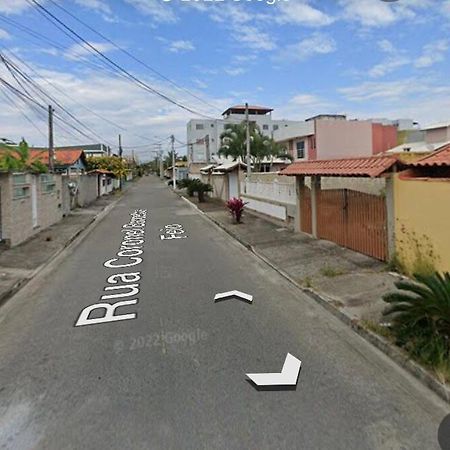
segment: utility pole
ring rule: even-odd
[[[52,106],[50,104],[48,107],[48,132],[49,146],[48,153],[49,151],[48,157],[49,155],[49,171],[50,173],[54,172],[54,150],[53,129],[53,114],[54,110]]]
[[[122,143],[121,134],[119,134],[119,157],[121,161],[121,165],[122,163],[122,153],[123,155]],[[119,180],[119,189],[122,190],[122,175],[120,175]]]
[[[171,135],[171,140],[172,160],[172,176],[173,186],[172,184],[174,191],[176,188],[176,162],[174,145],[175,139],[174,135]]]
[[[247,175],[247,181],[249,181],[249,178],[251,174],[250,153],[250,131],[249,114],[249,110],[248,103],[246,103],[245,105],[245,109],[246,131],[246,153]]]

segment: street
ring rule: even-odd
[[[420,383],[205,218],[151,175],[136,183],[109,214],[81,241],[0,309],[0,448],[5,449],[290,449],[439,449],[436,435],[440,423],[448,413],[448,407]],[[139,265],[121,268],[105,267],[104,263],[117,256],[124,238],[122,226],[130,222],[130,213],[146,209],[145,237]],[[246,373],[280,372],[288,352],[302,361],[296,390],[258,390],[247,380]],[[115,315],[130,315],[122,320],[76,325],[82,311],[92,304],[138,299],[115,310]],[[130,284],[117,279],[107,281],[112,275],[136,272],[134,296],[100,300],[116,285]],[[215,302],[215,294],[236,290],[254,296],[251,303],[233,298]],[[160,239],[166,229],[184,231],[185,238]],[[132,260],[124,255],[116,265]],[[96,310],[90,318],[103,316]]]

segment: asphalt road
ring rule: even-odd
[[[144,177],[82,241],[55,262],[53,266],[0,309],[0,449],[256,449],[438,449],[437,428],[449,409],[444,403],[395,364],[208,221],[153,177]],[[110,274],[140,271],[139,291],[137,304],[121,307],[120,314],[137,313],[137,319],[74,327],[82,308],[99,302]],[[102,264],[116,255],[123,237],[121,226],[130,220],[129,214],[136,209],[148,209],[143,263],[127,269],[109,269]],[[246,372],[279,372],[288,351],[303,361],[296,391],[258,391],[245,377]],[[214,294],[234,289],[253,295],[253,305],[235,299],[214,303]],[[182,225],[188,239],[160,240],[160,228],[175,223]]]

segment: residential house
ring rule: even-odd
[[[389,124],[380,123],[375,120],[349,120],[343,115],[322,115],[312,117],[295,127],[285,130],[279,130],[274,133],[275,141],[285,146],[287,151],[295,161],[357,157],[367,157],[384,152],[398,144],[398,127],[395,123]]]
[[[78,148],[70,149],[63,149],[57,148],[54,152],[54,165],[55,173],[59,173],[63,174],[72,175],[82,174],[86,172],[87,167],[85,154],[83,150]],[[30,148],[30,160],[38,160],[48,167],[49,164],[49,151],[45,148]]]
[[[111,148],[107,145],[100,143],[95,144],[88,144],[82,145],[68,146],[56,147],[57,150],[81,150],[85,153],[86,157],[102,157],[111,155]]]

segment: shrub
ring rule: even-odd
[[[391,305],[383,314],[390,317],[392,324],[391,328],[397,340],[398,344],[405,348],[413,357],[431,366],[445,378],[450,378],[450,273],[440,274],[436,272],[431,275],[414,275],[415,281],[403,280],[395,282],[398,291],[387,294],[382,299]]]
[[[246,202],[239,198],[234,197],[232,198],[226,202],[226,205],[230,212],[233,218],[235,219],[236,223],[240,223]]]
[[[199,180],[194,180],[193,187],[194,192],[197,192],[199,202],[204,202],[205,200],[205,193],[214,191],[213,190],[213,188],[210,184],[204,183]]]

